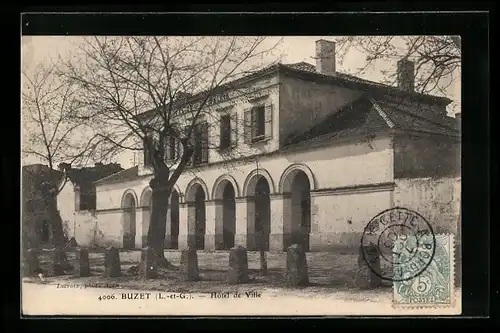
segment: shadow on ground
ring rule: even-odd
[[[244,291],[259,289],[286,289],[286,253],[267,253],[268,272],[266,276],[260,276],[260,261],[258,252],[248,252],[248,261],[250,282],[246,284],[234,285],[227,285],[227,272],[229,264],[229,253],[225,251],[209,252],[198,252],[198,262],[201,280],[192,282],[184,280],[181,271],[160,269],[158,277],[154,279],[142,279],[129,269],[140,261],[140,251],[122,251],[120,255],[122,276],[115,278],[106,278],[102,276],[104,269],[104,254],[100,252],[90,253],[91,277],[75,278],[69,270],[67,275],[46,278],[46,283],[88,284],[94,286],[116,285],[123,289],[156,290],[175,292],[185,292],[198,293]],[[319,292],[327,293],[357,289],[354,284],[357,267],[357,254],[327,253],[308,253],[307,256],[310,286],[298,288],[311,293]],[[177,267],[180,263],[180,251],[165,251],[165,256]],[[42,256],[40,261],[42,268],[48,264],[48,258]],[[68,258],[71,262],[75,257],[69,252]],[[390,286],[380,288],[380,291],[389,290]],[[30,279],[31,282],[41,282],[36,279]]]

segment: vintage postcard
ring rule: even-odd
[[[297,316],[318,315],[459,315],[461,311],[461,174],[460,37],[450,36],[27,36],[22,36],[22,263],[22,315],[114,316],[135,315]],[[458,61],[428,62],[429,58],[452,57]]]

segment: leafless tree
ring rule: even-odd
[[[415,86],[416,91],[423,93],[434,93],[439,92],[446,95],[446,88],[459,78],[459,71],[461,67],[461,40],[459,36],[347,36],[336,39],[337,45],[337,52],[342,60],[352,48],[366,54],[366,61],[363,67],[359,68],[356,74],[363,74],[381,61],[400,59],[405,57],[415,62],[416,81]],[[389,72],[384,72],[386,84],[394,84],[396,77],[394,70]]]
[[[195,166],[193,156],[206,160],[206,156],[197,154],[195,143],[202,140],[206,152],[210,144],[208,126],[220,120],[214,117],[214,105],[219,103],[228,90],[238,90],[238,85],[227,85],[243,76],[255,73],[273,61],[276,45],[261,37],[166,37],[127,36],[123,37],[102,37],[86,38],[77,47],[73,59],[62,60],[61,72],[69,83],[79,86],[80,102],[85,105],[85,112],[81,112],[77,118],[91,121],[98,136],[102,139],[99,143],[102,158],[128,151],[142,151],[144,145],[146,158],[150,159],[153,176],[150,182],[152,193],[152,206],[148,234],[148,245],[154,248],[160,266],[169,267],[170,263],[164,257],[163,248],[169,197],[180,175],[190,166]],[[228,162],[232,156],[226,155]],[[174,157],[167,155],[176,152]]]
[[[40,64],[30,71],[22,71],[22,116],[23,134],[22,153],[24,157],[34,157],[49,167],[45,175],[39,175],[43,181],[37,185],[43,195],[43,199],[46,203],[51,217],[50,221],[53,234],[53,242],[56,247],[61,247],[65,245],[62,221],[57,208],[57,196],[67,182],[67,172],[70,165],[76,162],[82,162],[90,141],[83,140],[81,129],[84,124],[80,122],[74,122],[74,115],[80,105],[74,97],[74,86],[69,86],[59,80],[53,65]],[[57,162],[67,162],[62,170],[58,171]],[[35,178],[28,175],[29,179],[33,181]]]

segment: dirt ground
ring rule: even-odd
[[[115,284],[117,288],[144,290],[154,290],[174,292],[208,293],[213,292],[224,292],[252,290],[256,288],[263,289],[281,289],[286,293],[285,280],[285,273],[286,253],[267,253],[268,275],[264,277],[259,274],[259,252],[248,252],[249,275],[251,279],[250,283],[241,285],[228,285],[226,281],[229,262],[229,253],[225,251],[218,251],[210,252],[198,251],[198,258],[201,281],[191,282],[184,282],[178,271],[160,270],[160,276],[154,279],[141,279],[134,273],[129,272],[129,268],[140,261],[140,251],[121,251],[120,255],[122,276],[117,278],[105,278],[101,276],[104,269],[104,253],[89,253],[92,276],[83,278],[75,278],[71,275],[45,278],[45,283],[53,284],[62,282],[67,283],[104,285]],[[315,252],[307,254],[307,258],[310,286],[301,289],[304,295],[348,291],[356,288],[354,284],[357,266],[357,255],[353,254]],[[177,267],[180,263],[180,251],[165,251],[165,256]],[[379,289],[377,293],[390,293],[392,289],[390,285]],[[40,259],[42,268],[46,264],[47,258],[43,255]],[[38,279],[31,278],[30,282],[42,282]],[[69,259],[73,260],[73,256],[69,252]]]

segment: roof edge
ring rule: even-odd
[[[118,172],[97,180],[93,182],[95,185],[102,184],[106,183],[106,180],[114,176],[116,176],[123,173],[127,171],[130,171],[131,169],[138,168],[137,166],[133,166],[133,167],[126,169],[122,170]]]
[[[421,93],[414,91],[411,92],[403,90],[393,86],[385,85],[381,83],[360,78],[353,76],[353,80],[349,80],[340,76],[331,75],[327,75],[315,72],[311,72],[294,68],[282,64],[280,71],[291,73],[299,76],[304,75],[313,79],[317,79],[327,81],[333,81],[342,82],[356,86],[361,86],[380,91],[389,91],[393,95],[397,95],[397,94],[415,97],[420,99],[432,101],[446,105],[446,106],[453,102],[450,98]],[[355,83],[354,78],[361,80]],[[342,73],[342,75],[350,75],[346,74]]]

